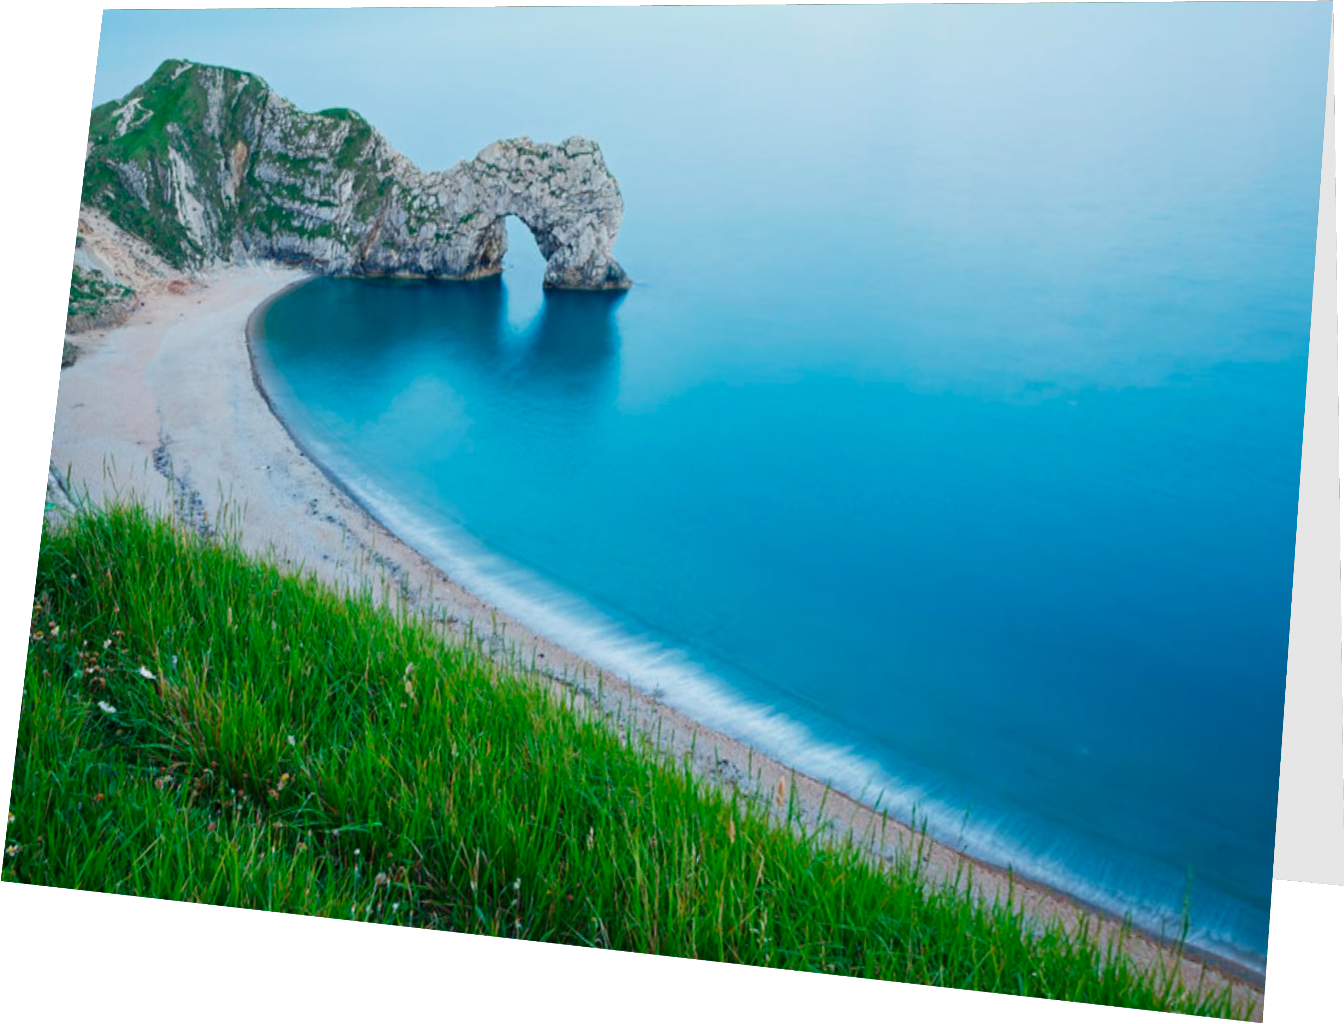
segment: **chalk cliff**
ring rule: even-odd
[[[500,273],[506,246],[505,217],[515,215],[530,229],[547,261],[544,284],[553,288],[609,290],[628,288],[630,281],[611,253],[624,211],[620,190],[595,143],[577,136],[552,145],[521,138],[495,142],[474,158],[443,171],[421,172],[358,114],[344,109],[305,113],[272,91],[259,77],[242,72],[176,60],[163,63],[149,80],[122,99],[96,108],[92,114],[82,198],[81,230],[100,214],[115,230],[102,233],[140,240],[174,272],[188,274],[227,262],[271,260],[308,265],[326,274],[470,279]]]

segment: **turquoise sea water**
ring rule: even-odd
[[[1125,36],[1118,56],[1092,36],[1083,49],[1038,45],[996,89],[963,96],[952,74],[862,55],[836,75],[752,52],[761,91],[789,109],[727,129],[713,109],[695,118],[651,88],[613,103],[644,103],[640,119],[595,130],[628,201],[617,255],[638,284],[626,297],[541,293],[541,257],[515,222],[504,279],[473,283],[316,280],[274,302],[261,321],[257,349],[263,381],[294,433],[389,524],[470,585],[543,632],[836,786],[927,817],[933,834],[1171,932],[1188,893],[1194,942],[1262,968],[1267,936],[1323,124],[1329,9],[1289,6],[1254,30]],[[661,111],[662,145],[647,141]]]

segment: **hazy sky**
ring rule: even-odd
[[[599,139],[607,151],[666,143],[711,145],[746,136],[763,147],[789,146],[790,125],[801,120],[826,121],[837,139],[871,134],[874,127],[919,131],[920,118],[942,121],[1022,118],[1025,133],[1065,123],[1082,138],[1120,104],[1156,119],[1188,115],[1190,102],[1207,102],[1210,83],[1224,102],[1203,112],[1212,119],[1253,115],[1270,107],[1321,126],[1330,3],[1259,3],[958,5],[869,7],[603,8],[107,11],[103,20],[94,103],[118,98],[145,79],[164,58],[179,57],[253,71],[305,110],[344,105],[358,109],[422,168],[441,167],[472,155],[495,138],[522,134],[554,139],[578,132]],[[1303,80],[1279,76],[1269,89],[1257,70],[1272,64],[1308,66],[1320,101],[1312,111],[1284,94]]]

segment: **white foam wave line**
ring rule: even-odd
[[[850,788],[875,798],[878,794],[868,782],[881,779],[883,799],[889,810],[933,809],[937,802],[923,790],[886,776],[878,762],[858,755],[853,748],[819,741],[803,724],[772,707],[747,700],[685,654],[645,637],[637,636],[577,596],[488,551],[457,530],[424,521],[367,478],[342,474],[342,479],[386,525],[470,591],[532,629],[663,700],[683,712],[792,765],[814,777],[846,782]]]
[[[921,787],[896,778],[879,763],[847,746],[821,741],[805,725],[776,709],[735,695],[729,685],[679,651],[633,634],[585,601],[489,551],[459,529],[425,520],[363,474],[347,471],[348,463],[339,475],[346,485],[386,526],[468,590],[535,631],[664,701],[692,718],[728,734],[802,772],[908,823],[917,817],[935,839],[991,863],[1013,865],[1015,871],[1119,916],[1129,915],[1145,931],[1176,937],[1180,918],[1175,909],[1137,894],[1147,889],[1139,875],[1109,865],[1100,873],[1105,885],[1045,850],[1031,849],[1013,837],[1010,820],[971,820]],[[1237,942],[1235,920],[1244,915],[1229,904],[1193,923],[1186,942],[1258,971],[1264,968],[1264,955]],[[1120,877],[1133,874],[1128,886]]]

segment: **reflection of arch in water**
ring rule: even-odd
[[[546,292],[540,312],[526,332],[526,346],[516,371],[528,383],[553,384],[595,392],[604,381],[614,381],[620,335],[615,322],[615,309],[624,299],[625,292],[587,292],[550,290]]]
[[[427,394],[446,402],[462,384],[456,369],[465,368],[468,375],[484,379],[499,377],[504,358],[499,340],[508,333],[506,288],[498,276],[468,281],[372,279],[358,282],[365,298],[373,300],[361,313],[369,327],[365,332],[365,356],[351,376],[357,378],[355,386],[371,395],[369,409],[381,416],[411,396],[408,406],[425,415]]]
[[[323,277],[277,300],[265,315],[263,334],[269,328],[284,341],[287,362],[358,377],[366,387],[381,379],[398,377],[408,366],[423,364],[428,352],[523,387],[558,386],[592,392],[613,376],[620,344],[615,312],[627,293],[546,289],[538,313],[520,333],[509,326],[509,288],[499,276],[470,281],[341,280]]]
[[[609,376],[620,342],[614,318],[615,308],[624,300],[624,291],[593,292],[547,289],[539,311],[519,336],[510,328],[508,315],[509,289],[499,276],[470,282],[431,282],[433,301],[422,307],[421,316],[433,317],[432,327],[443,339],[454,361],[465,362],[483,372],[507,377],[517,386],[545,386],[550,382],[590,390],[598,380]]]
[[[487,371],[495,371],[503,358],[501,339],[508,334],[507,309],[507,289],[500,277],[496,276],[473,281],[457,282],[426,282],[434,293],[430,313],[433,318],[432,328],[450,348],[453,359],[467,361]]]

